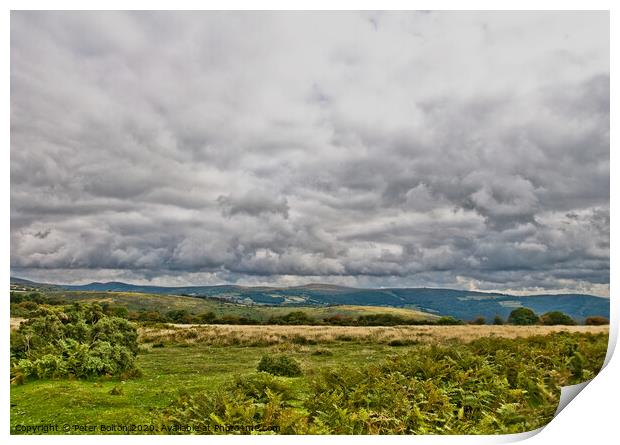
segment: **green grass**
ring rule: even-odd
[[[469,344],[453,340],[423,345],[412,344],[396,347],[383,344],[339,341],[327,344],[303,345],[284,344],[252,347],[166,344],[162,349],[143,345],[137,361],[143,376],[122,382],[117,379],[75,380],[37,380],[11,386],[11,433],[18,434],[17,425],[69,424],[71,435],[88,433],[72,430],[72,425],[127,424],[160,426],[171,421],[167,413],[183,413],[181,420],[196,419],[181,409],[184,403],[199,403],[208,394],[220,393],[235,377],[253,374],[262,356],[266,354],[285,354],[302,364],[303,378],[280,378],[291,385],[295,394],[289,405],[294,412],[314,416],[312,427],[317,431],[339,434],[389,432],[407,432],[412,425],[419,425],[416,431],[434,433],[470,433],[517,432],[544,425],[552,415],[559,399],[559,385],[570,384],[593,377],[602,363],[607,344],[607,334],[556,333],[520,339],[481,338]],[[422,409],[417,420],[408,414],[417,402]],[[197,407],[201,421],[209,417]],[[378,419],[393,419],[384,424],[377,424]],[[89,432],[99,434],[99,428]]]
[[[23,385],[11,386],[11,432],[15,434],[15,425],[34,425],[50,423],[59,424],[149,424],[156,421],[156,413],[168,406],[182,393],[191,393],[204,390],[216,390],[236,374],[240,375],[253,373],[262,355],[277,350],[269,347],[213,347],[197,345],[189,347],[174,346],[150,349],[139,354],[137,362],[143,373],[142,377],[121,382],[115,379],[102,379],[89,381],[71,380],[53,380],[31,381]],[[310,373],[321,367],[342,364],[361,364],[368,363],[394,350],[378,344],[366,347],[344,343],[329,347],[333,355],[312,355],[314,349],[326,349],[319,346],[291,349],[290,354],[301,362],[304,369]],[[109,395],[110,391],[117,386],[122,386],[122,395]],[[299,386],[299,380],[297,384],[303,391],[305,381]]]
[[[213,299],[183,296],[122,292],[69,291],[57,293],[46,293],[46,295],[62,297],[68,300],[88,302],[112,303],[126,307],[129,311],[145,311],[156,310],[163,314],[173,310],[185,310],[196,315],[208,312],[214,312],[218,317],[227,316],[245,317],[262,321],[266,321],[271,317],[283,316],[291,312],[300,311],[315,319],[321,319],[337,315],[356,317],[361,315],[380,314],[389,314],[417,320],[440,318],[435,315],[426,313],[412,309],[404,308],[369,306],[343,305],[331,306],[274,306],[248,305],[224,302]]]

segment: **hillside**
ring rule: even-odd
[[[477,292],[451,289],[413,288],[363,289],[321,284],[313,284],[285,288],[273,287],[250,287],[231,285],[209,286],[169,287],[135,285],[118,282],[94,283],[83,285],[51,285],[12,279],[12,283],[35,288],[39,286],[61,292],[71,291],[81,293],[97,292],[102,293],[130,294],[153,295],[169,296],[152,304],[163,304],[168,307],[191,301],[195,304],[213,304],[204,298],[197,299],[192,297],[215,297],[235,304],[238,312],[259,311],[261,306],[268,306],[271,314],[278,306],[289,310],[293,307],[358,306],[376,306],[409,309],[425,313],[470,320],[478,316],[482,316],[490,320],[497,315],[506,318],[514,308],[523,306],[531,308],[539,314],[554,310],[559,310],[580,321],[589,316],[597,315],[609,318],[609,299],[590,295],[572,294],[517,296],[506,294]]]
[[[222,301],[217,299],[170,295],[152,294],[133,292],[124,292],[72,291],[52,292],[46,291],[45,295],[61,295],[65,300],[74,301],[108,303],[123,306],[132,311],[158,311],[164,314],[169,311],[184,310],[196,315],[211,312],[220,318],[224,316],[244,317],[262,322],[266,321],[272,317],[284,316],[292,312],[302,312],[311,318],[318,320],[338,315],[355,318],[362,315],[379,314],[387,314],[399,316],[405,319],[422,320],[436,320],[438,316],[407,308],[343,305],[319,306],[279,306],[251,305]]]

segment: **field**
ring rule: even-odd
[[[419,343],[434,343],[456,341],[466,342],[485,337],[515,338],[549,334],[556,332],[589,333],[608,333],[608,326],[514,326],[510,325],[496,326],[491,325],[431,326],[344,327],[336,326],[239,326],[169,325],[165,328],[159,327],[154,328],[144,327],[139,330],[141,341],[145,343],[160,342],[185,345],[206,344],[217,346],[239,345],[244,346],[267,346],[290,343],[304,345],[337,343],[342,341],[367,345],[383,345],[393,341],[400,341],[412,344]]]
[[[61,292],[45,292],[46,296],[52,297],[56,296],[69,301],[107,303],[125,307],[130,311],[158,311],[162,313],[175,310],[184,310],[196,314],[212,312],[218,317],[225,316],[245,317],[261,321],[267,321],[270,317],[285,315],[293,311],[302,312],[314,319],[320,319],[336,315],[348,316],[352,317],[377,313],[394,315],[416,320],[435,320],[439,316],[407,308],[348,305],[320,306],[277,306],[237,304],[209,298],[202,298],[179,295],[167,295],[127,292],[66,291]]]
[[[69,424],[68,430],[51,431],[56,434],[102,433],[100,425],[108,425],[112,433],[141,432],[114,430],[114,425],[142,425],[138,428],[161,433],[161,425],[219,423],[242,424],[249,419],[263,426],[277,424],[281,433],[395,433],[516,432],[541,426],[550,420],[559,399],[559,385],[581,381],[593,377],[602,363],[607,345],[607,326],[423,326],[389,327],[289,326],[214,326],[163,325],[139,328],[140,350],[136,363],[143,373],[140,377],[124,380],[115,378],[36,380],[11,387],[11,433],[20,434],[24,425]],[[272,377],[265,383],[255,368],[264,355],[284,355],[298,362],[303,370],[302,377]],[[248,388],[248,383],[260,386],[260,397]],[[417,420],[406,414],[417,410],[424,414]],[[334,391],[338,378],[347,384]],[[441,412],[444,418],[431,417]]]

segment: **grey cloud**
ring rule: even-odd
[[[110,279],[167,284],[195,283],[296,284],[319,281],[365,286],[436,286],[519,291],[562,290],[609,293],[609,43],[608,12],[456,12],[408,13],[304,12],[23,12],[11,13],[11,272],[35,279],[73,282]]]
[[[230,217],[239,214],[245,214],[255,216],[264,213],[270,213],[279,214],[288,219],[288,212],[289,208],[286,198],[281,197],[277,198],[270,196],[268,192],[264,191],[259,191],[253,190],[241,196],[227,196],[221,195],[216,199],[224,215]]]

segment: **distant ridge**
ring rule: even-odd
[[[356,288],[320,283],[312,283],[300,286],[284,287],[225,285],[207,286],[192,286],[172,287],[145,285],[136,285],[119,282],[95,282],[83,285],[53,285],[12,277],[10,283],[69,291],[145,293],[167,295],[183,295],[201,297],[217,297],[240,303],[270,305],[303,306],[348,305],[406,307],[438,315],[450,316],[464,320],[470,320],[481,315],[491,321],[497,314],[505,319],[513,309],[521,306],[528,307],[540,314],[554,310],[559,310],[580,321],[587,317],[596,315],[609,318],[609,299],[592,295],[578,294],[548,294],[521,296],[500,293],[434,288],[386,288],[372,289]]]

